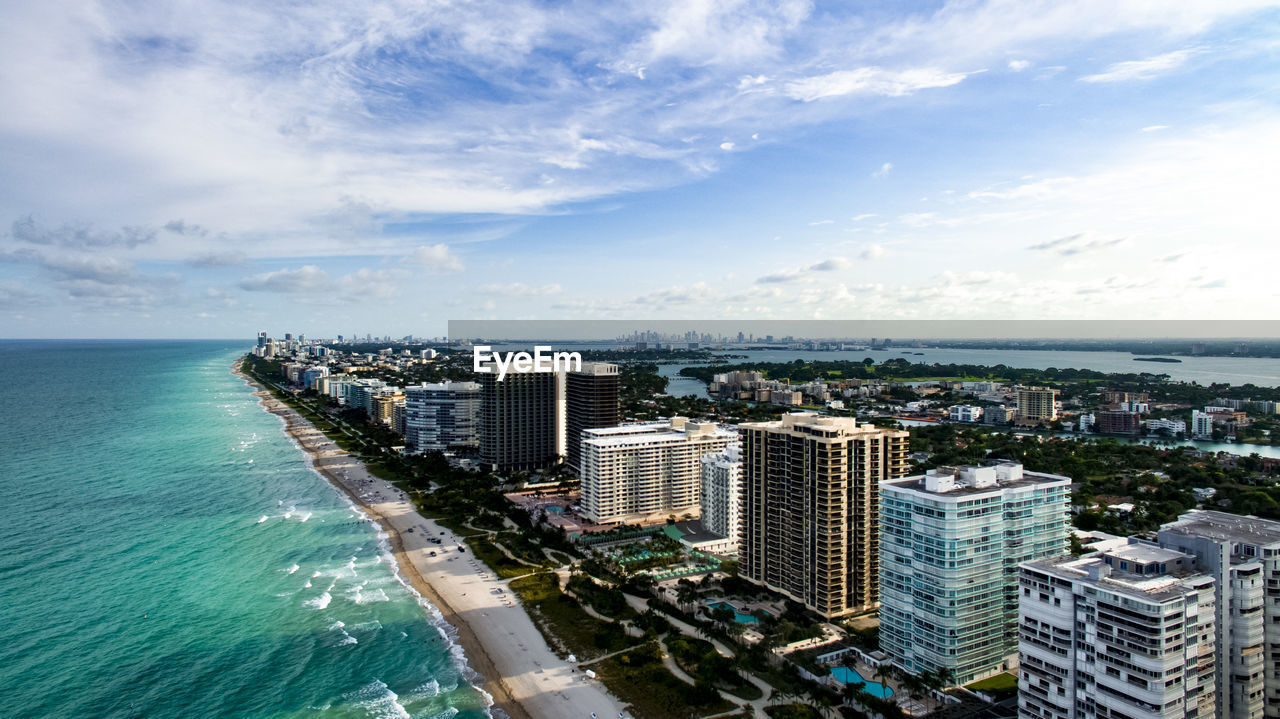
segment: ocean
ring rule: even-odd
[[[0,341],[0,399],[5,417],[0,445],[0,716],[12,718],[247,717],[339,719],[485,717],[489,698],[473,686],[447,626],[398,576],[384,535],[318,474],[282,428],[282,421],[262,409],[249,386],[229,372],[247,341]]]

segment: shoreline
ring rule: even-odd
[[[388,543],[403,579],[453,627],[467,669],[479,675],[476,685],[492,699],[491,715],[520,719],[555,719],[580,712],[582,716],[619,716],[626,710],[599,682],[590,682],[552,652],[526,612],[509,590],[495,591],[506,584],[470,554],[455,551],[464,544],[451,531],[422,516],[400,490],[374,475],[291,407],[281,401],[241,369],[243,360],[237,360],[231,371],[250,385],[263,408],[284,420],[284,429],[309,459],[309,465],[346,496],[387,534]],[[442,540],[440,545],[429,544],[428,537]]]

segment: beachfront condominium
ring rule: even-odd
[[[1017,392],[1017,404],[1016,415],[1017,419],[1034,422],[1049,422],[1058,418],[1057,405],[1056,400],[1060,390],[1037,387],[1018,387]]]
[[[1225,719],[1258,719],[1280,717],[1280,542],[1280,521],[1194,509],[1160,528],[1155,542],[1134,540],[1079,559],[1063,557],[1023,565],[1021,663],[1019,689],[1020,717],[1187,717]]]
[[[722,452],[704,455],[701,460],[701,523],[705,530],[728,540],[729,553],[736,553],[740,530],[740,512],[742,465],[739,445],[735,441]]]
[[[411,451],[419,453],[456,448],[478,448],[477,424],[481,400],[481,388],[478,382],[445,381],[441,383],[423,384],[405,388],[405,441]]]
[[[792,412],[778,421],[741,424],[743,476],[739,565],[742,577],[785,595],[829,619],[872,611],[878,603],[879,555],[879,482],[907,475],[909,440],[907,431],[857,424],[853,418]]]
[[[1217,642],[1217,693],[1220,719],[1280,718],[1280,522],[1207,510],[1193,510],[1161,528],[1157,536],[1160,546],[1196,555],[1202,571],[1214,578],[1216,596]]]
[[[490,372],[476,374],[481,390],[481,403],[479,415],[479,457],[481,465],[490,470],[500,472],[527,471],[551,467],[559,462],[563,454],[564,372],[508,371],[501,381],[496,367],[489,367]]]
[[[1018,566],[1022,562],[1060,555],[1068,551],[1069,477],[1025,471],[1021,464],[1007,463],[992,466],[940,467],[924,474],[881,482],[880,589],[880,645],[894,663],[914,674],[948,669],[955,683],[964,684],[1017,666]]]
[[[696,516],[700,513],[702,456],[723,450],[738,439],[735,432],[711,422],[693,422],[681,416],[667,420],[584,430],[582,443],[581,504],[584,517],[598,523],[640,523],[665,521],[669,516]]]
[[[1221,713],[1221,687],[1216,678],[1220,624],[1216,616],[1225,609],[1217,598],[1214,577],[1200,570],[1194,555],[1131,539],[1128,544],[1080,557],[1067,555],[1030,562],[1021,567],[1019,626],[1018,716],[1029,719],[1224,719],[1235,716],[1263,717],[1262,713],[1243,715]]]
[[[567,372],[565,380],[565,432],[566,464],[573,472],[581,474],[581,443],[583,430],[595,428],[616,426],[620,422],[619,399],[619,368],[615,364],[587,362],[582,364],[580,369]]]

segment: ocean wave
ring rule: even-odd
[[[257,521],[256,524],[260,524],[267,521],[270,518],[266,515],[262,515]]]
[[[353,707],[367,710],[371,719],[412,719],[408,711],[399,701],[399,697],[380,679],[375,681],[343,696]]]
[[[303,606],[316,610],[323,610],[330,604],[332,597],[328,591],[326,591],[317,597],[303,602]]]
[[[280,570],[284,572],[288,575],[291,575],[300,569],[299,565],[295,563],[286,568]]]

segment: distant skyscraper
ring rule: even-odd
[[[1018,650],[1018,565],[1022,562],[1060,555],[1068,550],[1069,477],[1024,471],[1020,463],[981,467],[940,467],[922,475],[881,482],[880,646],[895,663],[914,674],[946,668],[959,685],[1015,667]]]
[[[870,611],[877,607],[879,572],[879,482],[907,474],[909,441],[908,432],[857,424],[853,418],[799,413],[784,415],[781,421],[741,424],[743,469],[740,562],[740,575],[788,596],[828,618]]]
[[[526,471],[551,467],[560,462],[563,445],[563,373],[509,371],[502,381],[498,381],[497,369],[493,366],[493,372],[476,374],[481,390],[479,435],[481,464],[495,472]]]
[[[477,423],[481,402],[481,388],[478,382],[447,382],[414,386],[405,388],[405,436],[407,445],[415,452],[427,452],[457,447],[478,448]]]
[[[615,426],[620,422],[619,399],[619,377],[617,365],[602,363],[583,363],[580,370],[567,372],[565,382],[565,422],[566,430],[565,445],[566,465],[576,473],[580,473],[582,432],[586,429]]]

